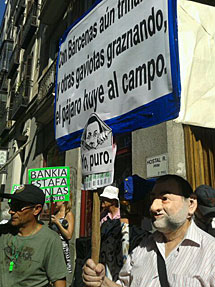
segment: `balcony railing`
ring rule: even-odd
[[[21,50],[19,46],[17,45],[16,45],[13,51],[9,61],[8,75],[8,79],[9,78],[11,79],[18,67],[20,63],[20,50]]]
[[[40,100],[45,97],[49,95],[50,93],[54,91],[55,84],[56,72],[56,66],[57,58],[51,65],[39,82],[39,100]]]
[[[59,1],[53,0],[42,0],[41,9],[41,11],[39,17],[40,21],[44,24],[50,25],[53,24],[57,23],[62,17],[66,10],[71,0],[57,0]]]
[[[13,41],[6,39],[8,40],[4,40],[0,49],[0,72],[7,72],[9,67],[9,60],[11,56],[13,47]]]
[[[11,2],[11,15],[13,15],[17,6],[17,4],[18,0],[14,0],[12,1]]]
[[[12,121],[10,120],[8,120],[9,109],[4,106],[2,109],[2,112],[0,114],[0,137],[3,137],[4,136],[6,132],[8,132],[12,125]]]
[[[16,13],[14,15],[14,25],[17,26],[18,26],[18,25],[20,21],[21,16],[24,12],[26,6],[25,4],[25,0],[19,0],[16,7]]]
[[[36,30],[38,26],[38,19],[37,21],[39,10],[39,4],[36,2],[38,1],[34,1],[30,9],[23,27],[22,29],[21,40],[21,48],[26,49],[30,41],[34,35]]]
[[[4,95],[1,91],[0,94],[0,118],[2,118],[5,112],[6,103],[6,99],[5,94]]]
[[[5,71],[1,71],[0,74],[0,89],[4,90],[5,92],[8,88],[8,82],[7,73]]]
[[[3,108],[4,103],[6,103],[7,97],[7,92],[5,91],[0,90],[0,111],[2,106]]]
[[[13,120],[17,120],[25,111],[27,107],[29,99],[30,93],[32,86],[32,81],[26,79],[25,81],[24,79],[18,89],[13,98],[12,108],[11,115],[11,119]]]

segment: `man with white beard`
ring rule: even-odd
[[[192,218],[197,206],[197,200],[189,183],[184,179],[176,175],[166,175],[160,177],[156,182],[151,193],[151,202],[150,211],[153,224],[157,231],[144,237],[139,245],[132,251],[120,272],[117,282],[110,281],[105,275],[105,270],[102,264],[95,264],[92,259],[88,260],[83,269],[83,280],[86,286],[117,287],[115,286],[132,287],[157,287],[162,286],[185,287],[215,287],[215,265],[214,261],[215,251],[215,243],[214,238],[197,227]],[[166,274],[166,282],[162,275]],[[161,264],[163,269],[159,272]]]

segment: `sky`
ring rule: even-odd
[[[1,24],[3,15],[4,15],[5,4],[5,0],[0,0],[0,26]]]

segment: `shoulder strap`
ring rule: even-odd
[[[158,248],[157,249],[157,265],[159,277],[161,287],[169,287],[169,283],[168,281],[166,269],[166,265],[164,260]]]

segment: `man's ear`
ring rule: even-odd
[[[190,219],[195,212],[197,208],[197,198],[195,194],[192,195],[188,198],[189,202],[189,209],[188,216]]]
[[[43,208],[41,204],[37,204],[34,209],[34,212],[33,212],[35,216],[36,216],[41,213],[42,209]]]

